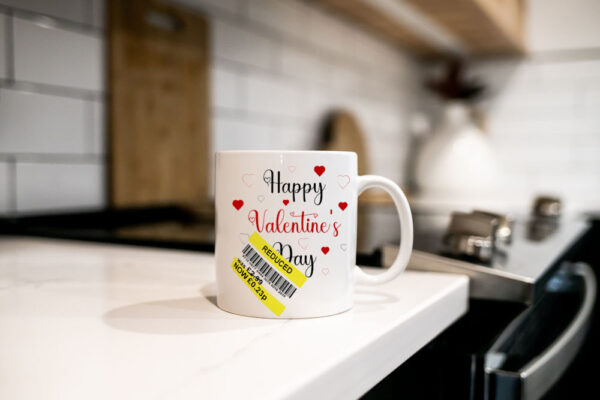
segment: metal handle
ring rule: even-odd
[[[540,398],[562,375],[579,350],[585,338],[590,321],[595,302],[597,289],[593,271],[589,266],[583,263],[577,263],[572,266],[574,274],[579,275],[583,278],[585,286],[585,293],[583,302],[574,319],[563,333],[541,354],[535,358],[519,371],[515,372],[491,369],[486,369],[486,376],[495,375],[495,388],[490,388],[489,378],[486,384],[486,399],[518,398],[528,400]],[[505,383],[509,387],[500,387]]]
[[[584,340],[591,317],[596,297],[596,283],[593,272],[589,266],[583,263],[573,265],[574,273],[583,277],[585,285],[585,295],[583,303],[575,318],[562,335],[543,353],[523,368],[520,374],[523,384],[523,399],[535,399],[541,397],[561,375],[575,356]]]

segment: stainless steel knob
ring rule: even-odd
[[[539,218],[551,218],[556,219],[561,216],[562,208],[562,202],[560,198],[548,196],[538,196],[534,201],[532,212],[532,216]]]
[[[474,210],[473,214],[483,215],[491,218],[495,218],[498,224],[497,229],[495,233],[495,240],[500,243],[511,244],[513,235],[514,220],[511,216],[507,215],[499,214],[486,211],[478,210]]]
[[[476,258],[482,261],[487,261],[492,257],[495,246],[495,237],[498,226],[498,218],[492,215],[480,213],[470,213],[454,212],[451,216],[451,220],[446,233],[443,239],[448,251],[452,254],[458,256],[468,256]]]

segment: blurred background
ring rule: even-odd
[[[415,241],[409,269],[465,274],[470,278],[470,311],[372,390],[373,399],[403,389],[409,398],[542,398],[566,398],[578,390],[588,398],[597,385],[593,366],[599,355],[600,317],[593,269],[598,272],[600,223],[600,0],[583,0],[0,0],[0,234],[41,236],[214,252],[214,152],[239,149],[344,150],[357,152],[359,174],[380,174],[397,182],[407,194],[414,215]],[[359,198],[357,264],[385,267],[392,263],[400,240],[394,206],[384,193],[370,191]],[[16,276],[29,276],[5,263]]]
[[[179,203],[210,214],[213,189],[213,152],[232,149],[347,149],[359,152],[362,172],[388,176],[408,191],[414,208],[455,209],[475,203],[496,205],[507,211],[527,208],[536,193],[560,195],[569,210],[598,210],[600,201],[600,3],[593,0],[477,0],[444,2],[408,0],[181,0],[172,2],[91,0],[0,0],[0,214],[10,216],[112,207]]]

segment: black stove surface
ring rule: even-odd
[[[200,218],[182,208],[174,206],[120,209],[107,209],[48,215],[37,215],[0,219],[0,234],[34,236],[124,244],[203,251],[210,252],[214,251],[214,224],[212,220]]]

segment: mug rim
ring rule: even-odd
[[[305,155],[314,154],[329,154],[352,155],[357,155],[357,153],[352,151],[322,150],[224,150],[220,151],[215,152],[216,155],[227,154],[307,154]]]

